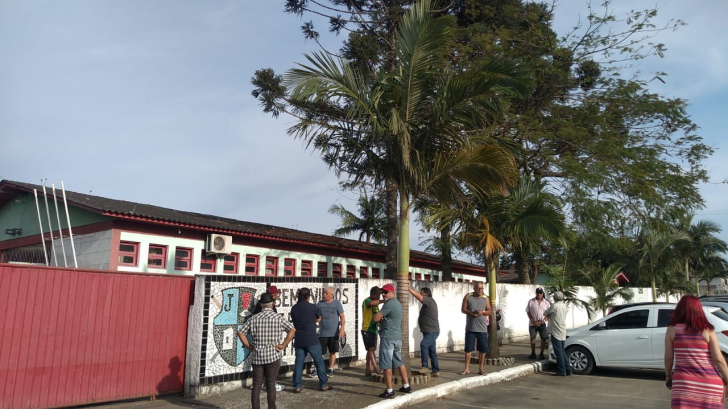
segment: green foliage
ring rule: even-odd
[[[596,317],[596,313],[591,301],[578,298],[579,291],[576,283],[571,276],[565,272],[563,266],[548,266],[544,265],[544,268],[548,273],[550,277],[545,286],[548,293],[553,293],[560,290],[564,295],[564,302],[568,305],[573,305],[579,308],[585,309],[588,315],[590,321]]]
[[[386,240],[386,201],[384,197],[380,196],[368,197],[366,192],[358,199],[358,204],[359,216],[347,210],[342,205],[332,205],[328,212],[342,218],[342,226],[333,232],[335,236],[346,236],[352,234],[359,233],[359,242],[363,237],[368,244],[373,239],[375,243],[383,244]]]
[[[617,298],[620,298],[625,301],[630,301],[633,297],[631,290],[618,286],[617,277],[620,273],[622,269],[622,265],[617,264],[613,264],[606,268],[597,270],[582,270],[581,272],[589,281],[595,292],[595,296],[590,298],[594,308],[602,311],[605,317],[610,308],[614,306]]]

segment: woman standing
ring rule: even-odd
[[[671,391],[671,408],[686,408],[723,409],[723,400],[728,396],[726,385],[728,378],[728,368],[721,352],[714,328],[708,321],[698,298],[686,294],[678,303],[666,332],[664,361],[668,387]],[[673,374],[673,364],[675,360],[675,369]]]

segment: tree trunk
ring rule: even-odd
[[[385,278],[392,279],[397,279],[397,259],[398,237],[399,230],[398,225],[398,214],[397,209],[398,187],[396,183],[392,181],[388,181],[386,186],[387,218],[387,234],[386,271]]]
[[[402,357],[407,370],[411,370],[409,319],[409,301],[410,297],[409,286],[409,258],[410,254],[409,239],[409,201],[408,195],[400,192],[399,244],[397,254],[397,297],[402,305]]]
[[[652,296],[653,302],[657,302],[656,279],[655,281],[655,278],[653,276],[651,280]]]
[[[498,256],[496,252],[495,257],[492,257],[487,261],[489,292],[489,296],[491,304],[491,311],[489,330],[489,351],[488,358],[499,358],[501,357],[499,348],[497,326],[496,312],[498,303],[497,300],[497,264]]]
[[[442,251],[441,259],[443,264],[441,266],[442,270],[442,281],[448,282],[452,280],[452,257],[451,234],[451,225],[449,224],[446,228],[441,231]]]

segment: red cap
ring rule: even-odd
[[[268,286],[267,292],[270,294],[281,294],[282,292],[275,286],[270,286],[269,288]]]
[[[395,289],[393,285],[391,284],[385,284],[382,288],[381,286],[381,290],[389,292],[395,292]]]

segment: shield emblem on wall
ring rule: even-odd
[[[237,332],[242,326],[252,315],[254,308],[253,300],[257,289],[246,287],[225,288],[222,292],[221,312],[213,319],[213,335],[215,344],[218,349],[220,355],[225,362],[232,366],[238,366],[246,359],[250,352],[242,343],[238,337]]]

